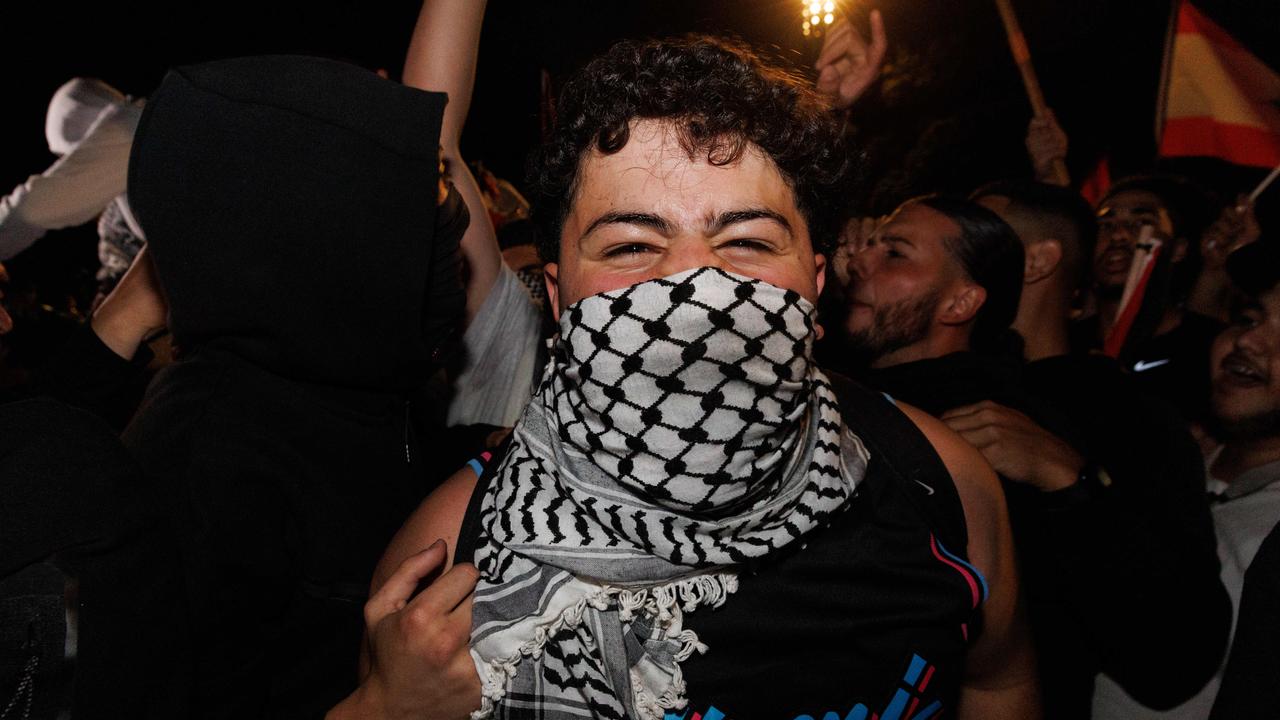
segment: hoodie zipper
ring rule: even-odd
[[[405,398],[404,405],[404,455],[406,464],[412,464],[412,459],[410,447],[410,401]]]

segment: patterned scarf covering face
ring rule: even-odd
[[[685,614],[702,605],[718,606],[738,587],[734,568],[787,547],[824,523],[850,498],[866,467],[867,454],[859,440],[844,428],[831,384],[812,362],[815,309],[797,293],[713,268],[701,268],[586,298],[565,310],[541,386],[513,431],[513,442],[482,498],[476,563],[481,575],[473,606],[472,652],[483,686],[483,706],[473,717],[581,718],[657,718],[686,704],[680,661],[705,648],[685,625]]]

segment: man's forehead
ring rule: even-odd
[[[960,235],[960,228],[955,221],[943,213],[922,204],[913,202],[899,207],[876,233],[885,236],[900,236],[910,240],[943,248],[947,238]]]
[[[766,207],[780,214],[799,218],[800,213],[793,191],[772,159],[756,145],[748,144],[738,158],[722,164],[710,162],[705,153],[691,155],[680,143],[675,131],[662,122],[646,121],[634,126],[627,143],[618,152],[605,154],[594,148],[585,155],[580,166],[575,190],[570,199],[569,214],[588,223],[604,212],[648,213],[677,222],[688,221],[700,224],[723,213],[750,207]]]
[[[677,189],[683,189],[704,180],[706,176],[719,177],[732,174],[751,179],[780,181],[790,189],[777,165],[765,151],[751,143],[746,143],[736,157],[728,160],[728,152],[715,149],[691,152],[682,145],[674,130],[653,124],[642,124],[634,129],[625,145],[615,152],[605,153],[593,147],[584,155],[579,168],[579,188],[588,183],[610,188],[638,184],[653,185],[658,183]]]
[[[1231,312],[1233,316],[1247,312],[1260,314],[1265,325],[1280,318],[1280,284],[1267,290],[1254,294],[1239,291],[1234,294],[1231,304]]]
[[[1131,215],[1145,215],[1156,214],[1165,209],[1164,204],[1159,196],[1151,192],[1136,190],[1119,192],[1105,199],[1100,205],[1097,212],[1097,217],[1107,217]]]

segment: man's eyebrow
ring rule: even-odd
[[[749,208],[724,212],[715,217],[709,224],[708,229],[711,235],[720,232],[730,225],[762,219],[770,220],[782,226],[788,233],[792,232],[791,224],[784,216],[774,211],[764,208]]]
[[[914,243],[904,236],[888,234],[882,234],[877,239],[879,242],[891,244],[899,244],[914,247]]]
[[[656,231],[665,236],[669,236],[673,233],[670,223],[661,217],[650,213],[634,212],[619,212],[611,211],[603,214],[594,220],[581,235],[582,239],[587,237],[600,227],[613,224],[634,225],[645,227]]]

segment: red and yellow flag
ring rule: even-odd
[[[1159,152],[1162,157],[1205,156],[1221,158],[1236,164],[1269,167],[1280,165],[1280,110],[1276,104],[1280,99],[1280,75],[1263,63],[1220,27],[1186,1],[1182,0],[1178,9],[1167,64],[1167,72],[1162,105],[1163,123]]]

